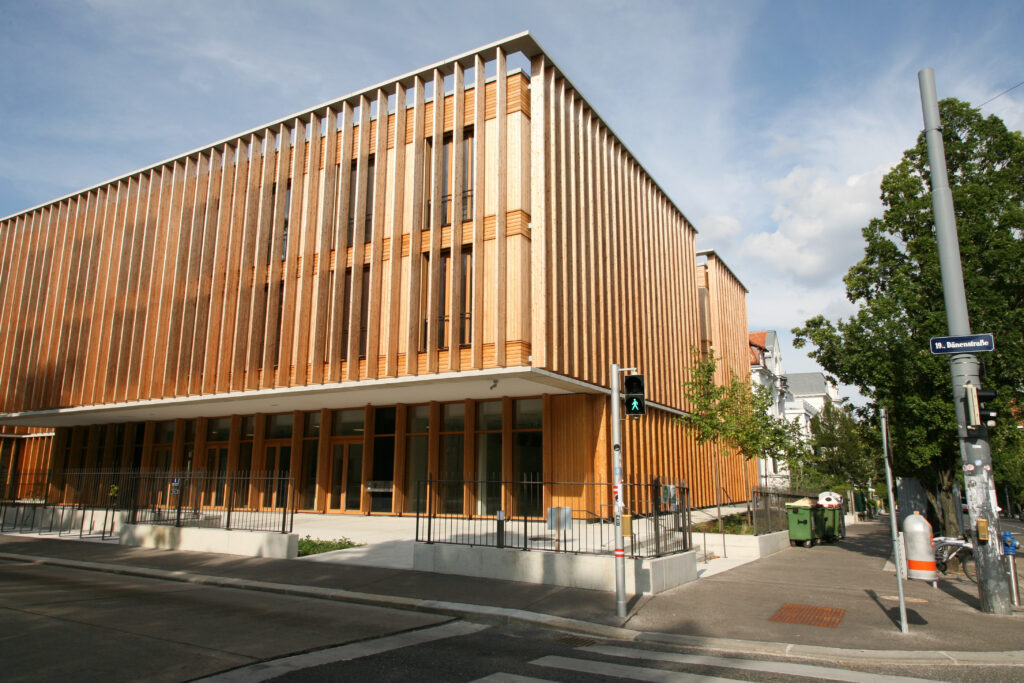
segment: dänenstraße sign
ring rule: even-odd
[[[989,352],[994,350],[994,339],[991,333],[958,336],[934,337],[930,339],[931,354],[947,354],[981,352]]]

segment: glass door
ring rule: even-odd
[[[327,505],[328,511],[338,512],[343,511],[359,511],[361,506],[362,476],[362,463],[363,445],[361,441],[354,443],[333,443],[329,481],[329,491]]]
[[[291,449],[289,445],[266,445],[266,477],[263,488],[263,507],[272,509],[285,507],[289,488],[290,464],[290,453]]]

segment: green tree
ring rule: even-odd
[[[954,532],[951,490],[961,469],[948,359],[929,353],[929,337],[947,334],[938,252],[934,234],[926,141],[922,132],[915,146],[905,152],[900,163],[885,176],[880,187],[884,214],[863,228],[865,255],[844,277],[848,299],[860,307],[852,317],[834,323],[819,315],[794,330],[796,347],[809,343],[816,348],[809,354],[828,372],[844,383],[858,386],[864,396],[889,411],[896,473],[920,478],[948,533]],[[1024,140],[995,116],[982,117],[979,111],[960,101],[948,98],[940,103],[946,159],[956,215],[965,286],[973,329],[995,334],[996,352],[981,354],[984,365],[983,385],[999,392],[996,408],[1007,418],[1012,405],[1024,405]],[[992,433],[997,475],[1021,476],[1021,435],[1011,420],[1005,418]],[[938,488],[942,493],[937,501],[932,493]]]
[[[843,490],[866,487],[868,483],[878,481],[881,462],[880,452],[870,425],[857,419],[852,408],[827,402],[822,411],[812,418],[810,425],[810,447],[787,460],[795,487],[810,490]]]
[[[710,355],[697,361],[687,374],[689,378],[684,384],[684,393],[689,400],[691,410],[676,420],[692,429],[699,444],[715,443],[735,449],[747,458],[760,457],[795,458],[806,448],[800,437],[797,425],[771,415],[772,397],[771,388],[763,386],[752,387],[749,378],[741,378],[732,373],[726,384],[716,383],[717,360]]]

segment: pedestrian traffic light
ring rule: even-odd
[[[624,388],[623,395],[625,406],[625,415],[633,417],[638,417],[646,414],[645,395],[644,376],[639,374],[632,374],[624,376]]]

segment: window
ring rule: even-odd
[[[364,209],[364,214],[361,220],[357,222],[355,216],[358,187],[358,166],[357,161],[352,161],[349,166],[349,188],[348,207],[347,246],[353,245],[358,237],[363,243],[369,241],[372,235],[372,220],[374,196],[375,168],[375,155],[370,154],[367,159],[366,179],[363,188],[365,202]],[[358,225],[359,231],[355,230]]]
[[[441,196],[441,225],[446,226],[452,223],[452,190],[454,183],[454,166],[452,160],[453,137],[450,133],[444,136],[439,173]],[[472,218],[473,184],[473,149],[474,143],[473,130],[471,126],[464,130],[462,150],[463,162],[463,180],[459,190],[462,194],[462,206],[461,219],[464,223]],[[424,224],[429,227],[431,219],[431,204],[434,170],[431,163],[433,144],[432,138],[426,140],[426,155],[428,166],[425,176],[426,183],[427,215]]]
[[[497,400],[476,403],[476,498],[477,514],[493,515],[501,508],[501,482],[503,477],[502,456],[502,423],[503,401]]]
[[[407,408],[405,507],[405,512],[426,512],[426,487],[420,483],[428,478],[429,428],[430,405],[415,405]]]
[[[452,281],[451,255],[449,249],[441,252],[440,288],[437,298],[437,308],[432,315],[429,309],[430,258],[428,254],[423,255],[423,263],[421,267],[421,309],[424,313],[420,346],[420,351],[426,351],[428,334],[435,333],[438,349],[448,349],[451,332],[449,310],[449,296],[456,284],[461,295],[458,317],[458,337],[460,346],[467,346],[471,343],[472,291],[473,278],[472,274],[473,262],[471,249],[465,247],[461,252],[462,262],[457,284]]]
[[[441,405],[441,429],[438,468],[440,512],[450,514],[459,514],[463,512],[464,475],[463,464],[465,417],[465,404],[461,402]]]
[[[539,398],[515,400],[514,405],[513,442],[515,463],[515,478],[518,483],[517,488],[518,510],[519,514],[539,516],[543,508],[543,486],[539,482],[543,482],[543,434],[542,430],[543,400]]]

